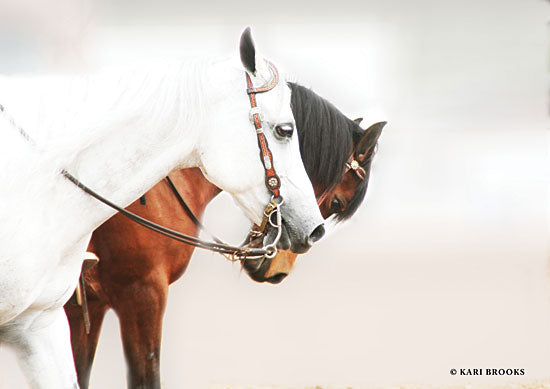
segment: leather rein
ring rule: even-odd
[[[84,192],[117,211],[132,221],[158,233],[180,242],[222,254],[228,259],[232,261],[251,259],[273,258],[277,253],[276,247],[282,232],[282,224],[280,208],[283,202],[280,192],[280,180],[273,167],[273,158],[263,131],[261,111],[256,102],[256,94],[263,93],[271,90],[278,84],[279,78],[278,71],[272,63],[266,61],[272,76],[271,80],[263,86],[255,88],[250,75],[246,71],[247,91],[251,105],[250,120],[254,125],[260,150],[260,156],[266,175],[265,183],[267,188],[272,195],[271,200],[265,208],[260,232],[253,231],[258,236],[265,236],[268,224],[277,229],[277,234],[274,241],[261,248],[229,245],[214,237],[215,242],[206,241],[168,228],[141,217],[108,200],[84,184],[64,169],[60,173]],[[12,125],[19,131],[20,135],[30,143],[35,146],[34,140],[22,128],[17,126],[12,118],[8,118]],[[187,213],[191,215],[194,223],[204,229],[198,220],[188,208],[182,198],[178,195],[178,200],[183,203]],[[176,187],[167,176],[172,189],[177,193]],[[4,107],[0,104],[0,112],[5,113]],[[277,217],[273,222],[273,215]]]

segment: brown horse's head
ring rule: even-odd
[[[378,139],[386,122],[381,122],[374,124],[365,130],[360,129],[361,118],[354,121],[348,119],[348,123],[353,129],[352,134],[353,144],[350,150],[338,159],[343,165],[338,176],[331,181],[327,181],[318,166],[308,168],[308,161],[304,159],[304,163],[312,181],[321,212],[325,219],[333,216],[336,221],[344,221],[353,215],[365,197],[369,179],[371,165]],[[255,260],[249,260],[243,261],[243,267],[252,279],[259,282],[279,283],[289,274],[298,255],[281,249],[273,259]],[[302,157],[304,158],[304,148],[301,143]],[[297,122],[300,116],[294,112]],[[301,136],[299,141],[303,141]]]
[[[379,136],[387,122],[379,122],[372,125],[364,131],[362,135],[354,145],[354,150],[350,157],[340,181],[335,185],[329,188],[314,184],[317,198],[323,200],[318,203],[323,216],[326,219],[332,215],[338,221],[344,221],[354,214],[364,199],[368,185],[372,161]],[[354,121],[358,126],[362,119],[360,118]]]

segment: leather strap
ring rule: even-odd
[[[218,238],[203,225],[195,215],[187,204],[185,200],[178,190],[176,186],[169,176],[167,176],[166,179],[168,183],[171,188],[173,193],[180,204],[186,213],[192,221],[200,230],[204,231],[209,234],[212,239],[216,242],[222,244],[226,244],[222,240]]]
[[[256,101],[256,94],[266,92],[272,89],[277,85],[279,77],[278,72],[274,65],[270,62],[266,61],[273,76],[271,81],[266,85],[258,88],[254,88],[251,78],[248,72],[246,74],[247,85],[248,87],[247,91],[251,106],[251,120],[255,127],[258,140],[258,144],[260,149],[260,157],[264,167],[266,177],[265,182],[268,189],[276,198],[280,197],[280,179],[275,171],[273,163],[273,157],[268,145],[267,140],[263,131],[261,114]]]
[[[266,254],[266,250],[262,248],[251,248],[239,247],[213,242],[208,242],[192,236],[180,233],[180,232],[167,228],[139,216],[113,203],[100,195],[85,185],[65,170],[62,170],[62,175],[86,193],[103,203],[116,210],[124,216],[137,223],[151,230],[178,241],[185,243],[201,248],[206,249],[223,254],[231,255],[234,259],[245,258],[263,258]]]
[[[359,179],[361,180],[365,179],[366,175],[365,169],[361,167],[359,162],[354,159],[354,154],[351,155],[345,165],[346,167],[344,171],[344,174],[348,172],[349,170],[353,170]],[[319,198],[318,197],[317,204],[320,206],[334,187],[329,188],[323,192]]]
[[[362,166],[361,168],[359,161],[355,160],[353,153],[346,164],[347,169],[346,172],[352,169],[360,180],[364,180],[366,176],[366,172]]]

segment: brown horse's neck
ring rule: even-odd
[[[218,187],[208,181],[203,175],[199,168],[188,168],[172,172],[170,176],[174,182],[178,190],[196,217],[200,219],[206,207],[211,200],[218,195],[221,191]]]

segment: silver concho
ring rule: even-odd
[[[274,188],[276,188],[278,185],[278,179],[276,177],[272,177],[268,179],[268,183],[269,187]]]

